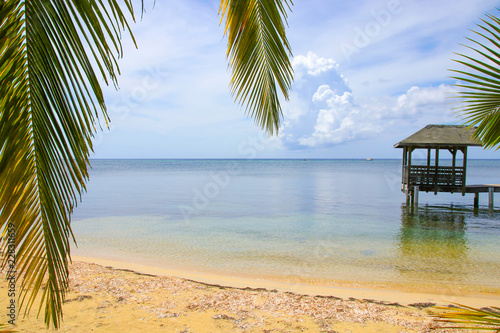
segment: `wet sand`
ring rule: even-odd
[[[358,288],[351,286],[337,286],[331,287],[306,285],[274,281],[233,278],[200,272],[186,272],[163,269],[101,259],[81,258],[73,257],[74,262],[70,268],[70,290],[66,296],[64,308],[64,323],[59,332],[427,332],[440,325],[429,315],[436,312],[429,304],[444,304],[451,301],[479,307],[500,305],[500,295],[442,295],[405,292],[391,290]],[[43,318],[36,319],[36,308],[28,318],[17,318],[17,329],[22,332],[54,332],[44,328]],[[7,295],[6,283],[3,279],[0,284],[0,295]],[[0,308],[6,308],[9,297],[0,297]],[[439,330],[435,332],[450,332],[454,330]]]

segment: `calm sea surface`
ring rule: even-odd
[[[161,264],[240,275],[315,280],[333,280],[427,284],[456,288],[470,285],[495,289],[500,287],[500,193],[493,212],[488,209],[487,193],[480,196],[480,210],[473,210],[473,195],[420,193],[418,210],[411,213],[405,205],[405,197],[401,190],[401,160],[93,160],[87,191],[75,211],[72,224],[78,246],[75,254],[116,256],[136,260],[152,260]],[[468,163],[468,184],[500,183],[500,160],[473,160]]]

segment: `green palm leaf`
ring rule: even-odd
[[[463,83],[455,85],[461,89],[457,96],[463,104],[457,108],[464,121],[464,125],[472,127],[478,126],[474,133],[474,138],[481,142],[484,148],[500,148],[500,19],[488,13],[487,17],[490,21],[482,20],[483,24],[478,25],[481,31],[473,31],[479,36],[479,40],[469,39],[476,47],[468,46],[478,58],[462,54],[458,54],[462,60],[454,60],[458,63],[466,67],[468,70],[451,70],[458,75],[451,77],[463,81]]]
[[[500,308],[496,307],[492,307],[491,309],[479,309],[455,303],[454,304],[458,306],[451,312],[447,312],[433,316],[439,318],[437,321],[446,323],[455,324],[455,326],[448,328],[459,329],[471,329],[479,331],[491,331],[500,332]],[[449,307],[436,307],[437,309],[444,310],[449,310]]]
[[[286,99],[293,79],[293,71],[289,57],[291,50],[285,34],[285,27],[287,15],[287,9],[292,5],[292,1],[284,0],[221,0],[220,12],[222,13],[222,18],[226,17],[226,33],[228,37],[228,55],[233,74],[231,82],[231,90],[236,99],[242,104],[247,104],[247,111],[261,127],[271,134],[278,132],[282,114],[277,85]]]
[[[62,318],[62,305],[68,285],[68,264],[72,234],[70,224],[71,213],[83,191],[88,175],[89,155],[92,149],[92,138],[96,130],[99,114],[108,122],[102,91],[94,67],[107,83],[117,84],[118,65],[116,59],[122,55],[120,37],[123,30],[131,32],[118,0],[54,0],[50,1],[0,0],[0,251],[5,254],[8,248],[8,231],[11,225],[15,226],[17,277],[23,276],[19,287],[20,307],[28,314],[42,289],[38,314],[44,309],[45,322],[58,328]],[[290,49],[284,33],[285,5],[290,6],[288,1],[221,1],[222,16],[226,18],[226,31],[228,35],[228,53],[234,74],[231,84],[234,93],[260,125],[272,133],[279,128],[281,110],[276,83],[287,99],[292,77],[292,71],[288,53]],[[128,12],[133,15],[132,0],[122,0]],[[1,267],[6,267],[8,256],[4,255]]]
[[[14,330],[7,328],[5,328],[10,326],[5,324],[0,324],[0,333],[17,333],[20,331]]]
[[[96,64],[105,80],[116,83],[117,64],[116,57],[121,55],[120,31],[128,28],[124,14],[117,1],[108,2],[75,0],[33,1],[12,0],[0,2],[0,115],[0,229],[2,233],[2,251],[6,252],[6,233],[8,224],[15,224],[17,277],[23,276],[19,287],[20,307],[29,312],[39,291],[43,288],[38,313],[45,305],[45,322],[59,328],[62,315],[62,305],[68,281],[69,240],[72,236],[70,225],[70,215],[85,186],[93,135],[96,130],[96,118],[100,112],[107,119],[103,95],[91,61]],[[132,14],[131,0],[124,0],[128,10]]]

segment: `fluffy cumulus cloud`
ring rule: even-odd
[[[321,58],[311,52],[305,56],[297,56],[293,62],[296,78],[290,100],[284,111],[285,120],[281,132],[280,138],[284,146],[290,149],[299,149],[315,147],[326,147],[358,140],[374,138],[385,132],[405,125],[435,123],[444,123],[452,121],[447,97],[453,88],[446,85],[442,85],[431,87],[412,87],[402,94],[394,96],[384,96],[368,98],[358,97],[350,88],[348,82],[340,72],[338,64],[332,59]]]

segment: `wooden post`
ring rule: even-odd
[[[494,188],[490,187],[489,190],[489,208],[492,209],[494,205]]]
[[[430,184],[430,177],[431,179],[430,171],[431,153],[431,148],[428,148],[427,155],[427,167],[426,178],[426,182],[425,182],[427,186]]]
[[[408,152],[408,165],[410,168],[412,161],[412,153],[414,149],[415,148],[409,147]]]
[[[411,169],[412,157],[412,153],[414,148],[410,147],[408,147],[408,151],[407,166],[407,170],[406,170],[408,189],[410,190],[412,186],[411,179]]]
[[[409,195],[407,187],[408,185],[408,179],[407,172],[408,166],[407,168],[408,156],[408,150],[406,146],[404,146],[403,149],[403,154],[402,173],[402,189],[407,196],[407,202],[409,202],[409,198],[408,197]]]
[[[435,170],[434,183],[435,189],[434,194],[437,195],[438,180],[438,176],[439,160],[439,148],[436,148],[435,161]]]
[[[477,191],[474,196],[474,208],[479,208],[479,194]]]
[[[418,207],[418,202],[419,190],[419,186],[416,186],[415,185],[413,194],[414,198],[414,203],[415,207]]]
[[[457,149],[453,148],[448,150],[452,153],[452,177],[450,181],[450,186],[457,186],[455,177],[456,175],[456,169],[455,171],[456,165],[456,159]]]
[[[465,195],[466,183],[466,176],[467,158],[467,147],[466,145],[463,149],[463,165],[462,188],[463,188],[462,193],[463,197]]]

